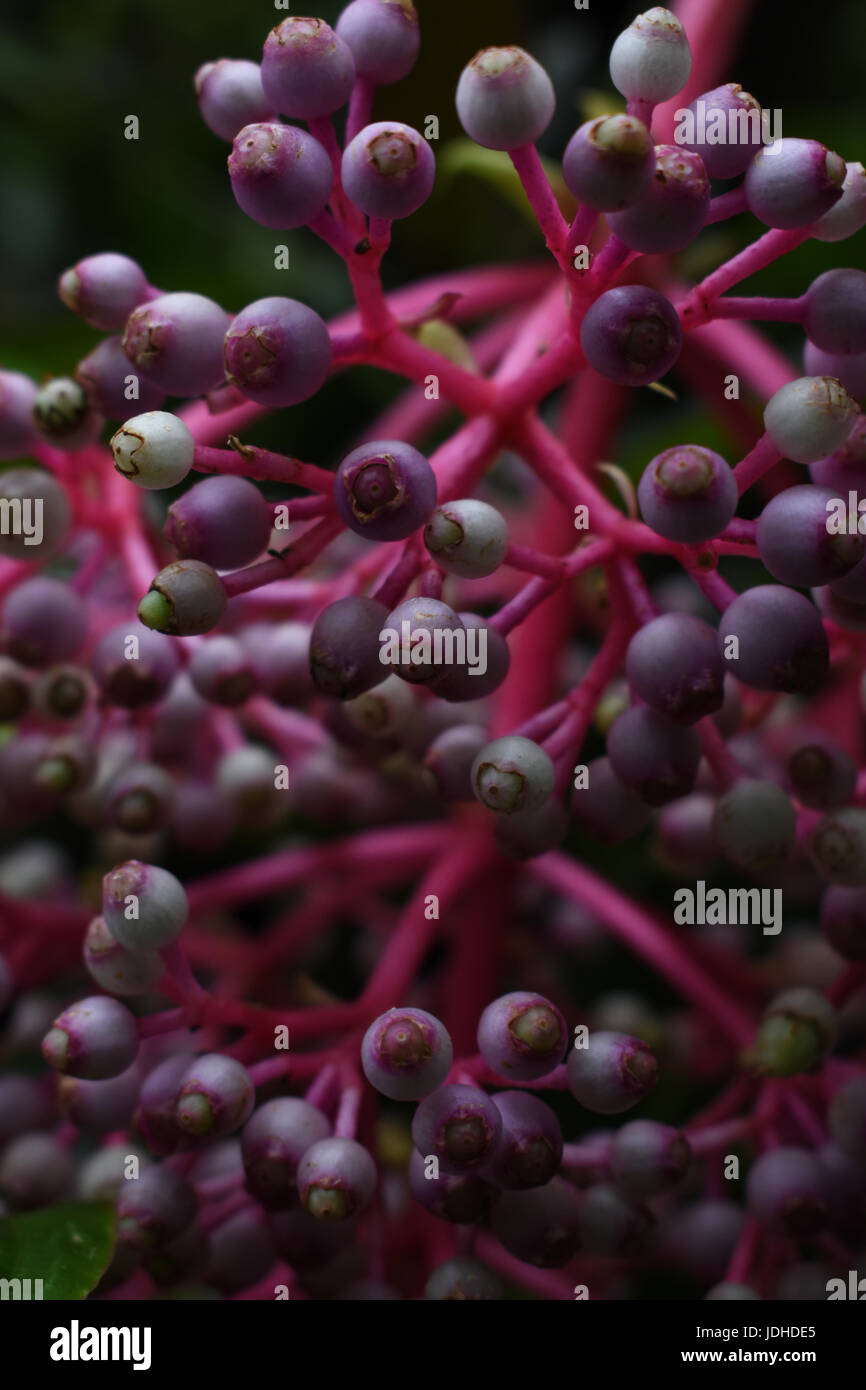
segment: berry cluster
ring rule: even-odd
[[[464,271],[384,292],[380,272],[395,223],[422,209],[436,182],[435,142],[403,121],[372,121],[375,92],[408,76],[420,49],[412,0],[352,0],[335,24],[290,15],[266,37],[260,63],[223,58],[199,68],[194,85],[205,124],[228,145],[228,184],[240,211],[262,226],[320,237],[347,272],[355,307],[330,323],[300,300],[270,295],[233,311],[191,290],[161,290],[124,254],[92,254],[59,276],[61,301],[102,337],[70,375],[41,383],[0,370],[0,818],[19,837],[0,863],[0,1215],[108,1195],[116,1205],[116,1251],[94,1294],[135,1299],[190,1285],[227,1297],[349,1299],[646,1298],[660,1272],[682,1298],[818,1298],[866,1247],[866,774],[862,770],[866,536],[866,272],[831,268],[794,300],[727,293],[808,239],[841,242],[866,225],[866,175],[815,139],[762,140],[759,102],[716,72],[712,44],[692,54],[683,24],[660,6],[636,17],[610,51],[611,111],[582,123],[562,151],[559,199],[536,148],[555,112],[554,84],[519,46],[486,47],[462,68],[455,107],[466,136],[514,168],[550,257],[541,263]],[[342,458],[307,461],[250,443],[255,424],[273,411],[290,438],[293,414],[336,374],[363,364],[402,377],[409,386]],[[636,487],[608,456],[632,392],[667,377],[697,388],[743,443],[738,461],[684,439],[648,459]],[[709,226],[748,212],[763,225],[756,240],[689,288],[671,259]],[[671,921],[622,888],[645,847],[664,892],[683,879]],[[804,375],[750,325],[755,319],[802,326]],[[633,992],[609,988],[627,955],[643,964]],[[675,103],[701,118],[694,140],[676,136]],[[800,922],[782,931],[781,896]],[[585,866],[587,845],[612,876]]]

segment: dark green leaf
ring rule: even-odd
[[[81,1300],[94,1288],[110,1262],[115,1241],[115,1211],[111,1202],[62,1204],[0,1220],[0,1278],[41,1280],[43,1300]]]

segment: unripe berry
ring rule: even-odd
[[[37,385],[28,377],[21,373],[0,369],[0,460],[12,459],[29,452],[38,437],[33,416],[33,407],[38,391]]]
[[[547,128],[555,111],[555,96],[553,86],[544,68],[521,47],[489,47],[479,51],[461,73],[456,92],[457,114],[466,133],[480,146],[497,150],[510,150],[534,143]]]
[[[497,1075],[510,1080],[534,1080],[546,1075],[562,1062],[568,1040],[566,1023],[559,1009],[547,999],[535,993],[521,991],[504,995],[487,1006],[479,1019],[477,1038],[479,1050],[487,1064]]]
[[[842,197],[831,209],[820,217],[811,234],[815,239],[825,242],[834,242],[845,239],[857,232],[866,222],[866,171],[861,163],[847,163],[846,174],[842,187]]]
[[[626,98],[657,104],[674,96],[684,87],[691,70],[691,54],[685,30],[679,20],[666,8],[655,6],[635,18],[629,27],[620,33],[613,45],[610,56],[610,74],[614,85]]]
[[[757,153],[746,171],[744,188],[749,211],[767,226],[783,229],[794,229],[817,221],[841,199],[843,183],[847,172],[844,160],[817,141],[785,137],[762,149]]]
[[[390,85],[403,79],[414,66],[420,46],[418,15],[412,0],[353,0],[341,13],[336,24],[336,33],[349,47],[353,56],[356,74],[378,85]]]
[[[123,1182],[119,1191],[117,1207],[118,1221],[118,1238],[121,1243],[139,1251],[151,1250],[167,1244],[181,1234],[193,1222],[196,1212],[196,1196],[193,1188],[181,1174],[163,1164],[154,1164],[144,1169],[140,1176]]]
[[[632,1201],[640,1201],[677,1186],[687,1174],[692,1158],[691,1147],[685,1135],[675,1128],[649,1120],[635,1120],[624,1125],[615,1133],[610,1150],[610,1172],[615,1185],[626,1198]]]
[[[493,1100],[502,1117],[503,1125],[501,1138],[485,1170],[485,1176],[505,1190],[524,1190],[543,1186],[554,1177],[561,1163],[563,1143],[559,1122],[550,1107],[534,1095],[522,1090],[509,1090],[494,1094]]]
[[[138,264],[124,255],[112,252],[105,252],[85,258],[63,273],[59,278],[58,291],[62,302],[92,327],[105,332],[113,332],[122,328],[131,312],[147,299],[150,291],[146,277]]]
[[[50,380],[40,387],[33,401],[33,419],[40,434],[57,448],[67,451],[76,451],[94,442],[100,434],[104,421],[102,416],[94,410],[83,387],[73,377],[58,377]]]
[[[164,967],[157,951],[132,951],[123,946],[109,930],[102,915],[91,921],[86,933],[83,950],[84,964],[94,981],[110,993],[124,996],[145,994],[153,989],[162,975]]]
[[[174,941],[186,923],[188,912],[187,897],[182,885],[175,876],[159,866],[130,860],[106,873],[103,882],[103,917],[111,936],[129,951],[158,951]]]
[[[671,253],[681,250],[692,241],[703,227],[709,211],[710,199],[710,183],[700,156],[675,145],[658,145],[655,151],[655,173],[646,190],[636,201],[622,211],[610,213],[607,220],[610,230],[630,249],[644,253]]]
[[[467,498],[443,504],[436,508],[428,520],[424,530],[425,546],[440,567],[449,573],[470,579],[481,578],[493,573],[501,565],[508,547],[508,525],[498,510],[483,501]]]
[[[134,1062],[138,1052],[138,1034],[135,1018],[123,1004],[110,996],[97,995],[79,1001],[60,1014],[42,1041],[41,1051],[46,1062],[56,1070],[72,1076],[90,1080],[101,1080],[117,1076]]]
[[[843,807],[822,818],[812,831],[807,842],[809,855],[818,873],[828,882],[851,887],[866,886],[866,811],[858,807]]]
[[[281,1097],[267,1102],[256,1109],[244,1127],[241,1142],[247,1189],[268,1210],[284,1209],[295,1205],[298,1200],[296,1181],[298,1165],[306,1152],[315,1142],[330,1136],[331,1124],[322,1112],[304,1100],[288,1097]]]
[[[206,124],[215,134],[231,142],[240,129],[252,123],[271,121],[274,117],[274,108],[264,93],[259,65],[250,61],[224,58],[203,64],[195,73],[194,84],[201,115]]]
[[[367,1150],[354,1140],[334,1136],[318,1140],[309,1147],[300,1160],[297,1171],[298,1192],[303,1205],[312,1216],[322,1222],[345,1221],[367,1206],[375,1193],[377,1182],[376,1165]]]
[[[655,150],[646,126],[635,117],[623,114],[594,118],[581,125],[572,137],[563,154],[563,176],[570,191],[581,204],[599,211],[620,211],[637,201],[648,189],[655,167]]]
[[[394,1100],[420,1100],[443,1083],[451,1067],[453,1052],[450,1036],[442,1024],[432,1015],[416,1008],[393,1008],[376,1019],[367,1030],[361,1045],[361,1063],[367,1080],[382,1094]]]
[[[794,842],[796,826],[796,815],[789,798],[775,782],[742,777],[717,803],[713,819],[713,831],[717,844],[731,863],[752,873],[757,873],[779,868],[786,858]]]
[[[324,383],[331,366],[331,343],[327,328],[318,314],[296,299],[271,297],[251,303],[233,319],[225,335],[224,360],[227,379],[249,399],[272,408],[294,405],[314,395]]]
[[[386,219],[399,219],[411,215],[426,201],[432,190],[435,177],[435,159],[428,143],[413,127],[394,121],[367,125],[347,146],[342,157],[341,178],[344,191],[353,204],[370,217]]]
[[[324,211],[333,187],[333,168],[325,149],[312,135],[301,129],[276,123],[257,123],[243,127],[234,139],[232,151],[228,158],[228,168],[233,194],[242,211],[259,224],[276,229],[294,229],[312,221]]]
[[[720,455],[702,446],[680,445],[665,451],[651,460],[641,477],[637,492],[642,517],[650,527],[665,538],[691,544],[710,539],[719,534],[733,517],[738,503],[737,483],[729,466]]]
[[[175,414],[154,410],[128,419],[112,436],[110,443],[116,470],[130,481],[147,490],[159,490],[175,486],[187,476],[193,465],[195,444],[192,434],[184,422]]]
[[[480,1261],[470,1256],[455,1256],[438,1265],[429,1276],[425,1285],[424,1296],[425,1301],[496,1301],[502,1298],[502,1286],[497,1276]]]
[[[212,1139],[232,1133],[243,1125],[252,1113],[255,1099],[255,1088],[247,1070],[233,1058],[217,1053],[202,1055],[190,1063],[181,1080],[174,1105],[174,1113],[178,1125],[185,1134],[197,1139]]]
[[[549,756],[536,742],[513,734],[488,743],[476,757],[472,770],[472,783],[477,799],[490,810],[505,814],[538,808],[552,793],[555,780],[555,767]]]
[[[832,1050],[837,1040],[839,1027],[836,1011],[823,995],[814,990],[803,987],[786,990],[775,997],[765,1011],[750,1051],[749,1061],[758,1073],[765,1076],[786,1077],[814,1071],[820,1066]]]
[[[494,1152],[502,1131],[502,1118],[491,1098],[479,1087],[460,1084],[446,1084],[423,1099],[416,1110],[412,1123],[412,1140],[420,1154],[438,1157],[441,1170],[450,1173],[461,1174],[482,1169]]]
[[[619,1114],[633,1107],[656,1086],[658,1078],[658,1064],[651,1050],[640,1040],[622,1033],[592,1029],[585,1047],[570,1048],[567,1060],[568,1084],[574,1096],[583,1106],[597,1114]]]
[[[331,115],[347,101],[355,79],[355,66],[351,49],[323,19],[291,17],[284,20],[270,32],[264,44],[261,68],[261,79],[266,97],[278,112],[293,119],[308,120]]]
[[[198,560],[179,560],[165,567],[153,580],[150,589],[138,605],[138,616],[146,626],[174,636],[200,635],[210,631],[221,619],[228,600],[222,581],[212,567]]]
[[[424,1208],[440,1219],[458,1225],[471,1225],[488,1217],[499,1196],[498,1188],[483,1176],[474,1172],[460,1175],[450,1174],[440,1171],[437,1177],[429,1177],[427,1159],[414,1147],[409,1158],[408,1185],[413,1195]]]

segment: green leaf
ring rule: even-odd
[[[62,1204],[0,1220],[0,1278],[42,1280],[42,1298],[48,1300],[82,1300],[95,1287],[111,1260],[115,1239],[115,1208],[111,1202]]]

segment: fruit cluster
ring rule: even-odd
[[[435,185],[434,141],[402,121],[371,121],[376,90],[408,77],[420,48],[412,0],[352,0],[336,22],[288,16],[266,38],[260,64],[220,58],[195,74],[201,117],[230,151],[227,178],[240,211],[264,227],[319,236],[347,271],[355,308],[328,323],[302,301],[271,295],[233,312],[193,291],[161,290],[124,254],[92,254],[59,276],[62,302],[102,336],[72,375],[43,383],[0,370],[0,819],[19,836],[0,863],[0,1198],[7,1218],[64,1200],[108,1197],[116,1206],[116,1250],[93,1295],[135,1299],[186,1285],[225,1297],[351,1299],[645,1298],[662,1271],[676,1297],[821,1298],[866,1246],[866,788],[860,672],[866,622],[866,428],[866,272],[832,268],[794,300],[727,293],[810,238],[841,242],[866,225],[866,174],[813,138],[763,140],[758,101],[717,72],[712,22],[725,5],[704,0],[695,54],[677,16],[654,6],[613,43],[609,76],[626,105],[579,125],[552,180],[536,148],[556,109],[549,74],[521,47],[484,48],[461,71],[455,105],[466,136],[513,166],[550,256],[537,264],[475,268],[384,292],[380,272],[395,222],[421,210]],[[404,378],[409,387],[340,460],[305,461],[249,442],[256,423],[273,411],[290,438],[293,409],[360,364]],[[706,445],[679,441],[647,460],[637,487],[607,457],[634,391],[668,375],[699,392],[743,448],[734,464]],[[663,884],[720,877],[742,908],[782,893],[794,917],[712,918],[688,931],[620,886],[648,856]],[[747,213],[763,224],[756,239],[689,288],[671,260],[709,226]],[[804,375],[750,325],[756,319],[802,326]],[[690,142],[674,135],[677,103],[702,117]],[[584,846],[601,847],[610,877],[584,864]]]

